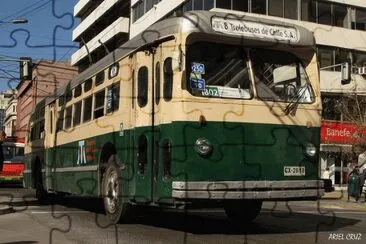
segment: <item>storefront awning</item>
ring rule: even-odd
[[[352,153],[353,151],[353,147],[352,145],[344,144],[321,144],[320,147],[320,151],[323,152],[335,152]]]

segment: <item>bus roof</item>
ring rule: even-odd
[[[251,25],[249,28],[259,28],[257,31],[266,26],[272,26],[278,29],[283,27],[284,30],[291,28],[297,31],[298,41],[294,43],[284,40],[265,40],[266,42],[275,43],[286,43],[295,46],[314,46],[315,44],[313,33],[303,27],[283,22],[267,19],[262,17],[250,16],[248,14],[238,15],[220,12],[206,11],[190,11],[185,13],[180,17],[173,17],[157,22],[135,37],[125,43],[118,48],[78,75],[66,85],[57,89],[54,96],[47,97],[44,104],[39,106],[44,106],[51,103],[68,90],[73,88],[82,83],[93,76],[97,73],[107,68],[112,64],[129,55],[146,45],[150,44],[158,40],[166,38],[176,33],[181,32],[191,33],[198,32],[202,32],[210,34],[218,34],[232,38],[254,40],[258,41],[265,39],[265,35],[260,34],[255,37],[246,37],[237,33],[220,32],[213,29],[212,21],[213,17],[219,20],[239,20]],[[240,31],[240,26],[236,28]]]

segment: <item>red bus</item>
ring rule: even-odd
[[[24,161],[24,141],[16,140],[5,140],[2,145],[2,148],[4,156],[4,160],[3,169],[0,173],[0,182],[13,183],[22,183],[23,179]]]

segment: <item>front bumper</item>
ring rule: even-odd
[[[296,180],[292,181],[212,181],[180,182],[176,181],[172,182],[172,197],[178,199],[214,199],[218,200],[223,199],[251,199],[274,200],[286,200],[308,198],[321,198],[324,194],[324,181],[320,180]]]

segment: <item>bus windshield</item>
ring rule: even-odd
[[[206,42],[198,42],[189,46],[187,52],[187,86],[192,95],[199,96],[241,99],[251,99],[253,94],[252,90],[249,65],[249,61],[251,61],[255,82],[258,97],[263,100],[284,102],[311,103],[315,100],[308,77],[304,68],[300,60],[294,55],[287,52],[256,48],[250,49],[248,56],[245,48],[240,46],[225,45]]]
[[[22,160],[24,157],[24,148],[22,147],[18,147],[10,145],[2,145],[3,150],[4,158],[5,161],[16,160]]]
[[[295,100],[300,103],[311,103],[315,100],[308,77],[304,68],[300,60],[290,53],[278,51],[261,49],[251,49],[250,54],[257,92],[259,98],[264,100],[288,102],[291,102]]]
[[[250,99],[251,97],[251,85],[247,64],[247,56],[244,49],[242,47],[217,44],[204,42],[200,42],[190,46],[187,53],[187,70],[189,70],[188,82],[189,82],[188,86],[192,94],[196,96],[204,96],[225,98]]]

